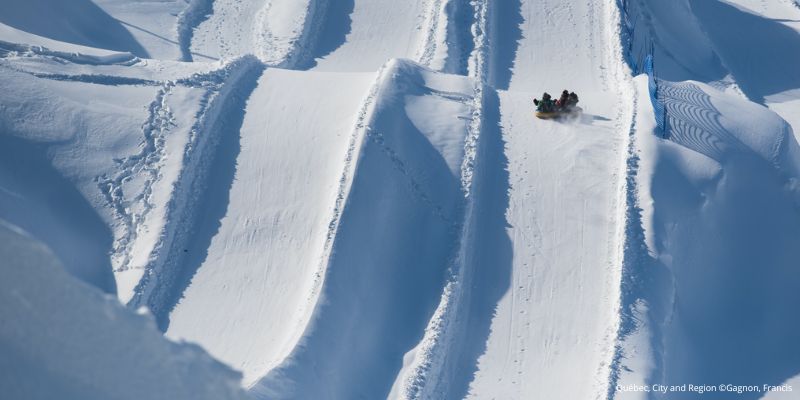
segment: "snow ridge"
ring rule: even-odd
[[[608,20],[615,20],[613,38],[608,39],[609,45],[614,47],[614,52],[619,58],[619,67],[615,71],[618,82],[627,82],[621,87],[623,91],[618,98],[629,98],[630,121],[627,132],[623,134],[626,150],[622,170],[620,197],[617,202],[618,208],[618,231],[615,236],[619,241],[616,253],[619,258],[616,262],[618,266],[616,282],[617,296],[612,303],[617,311],[616,331],[608,339],[614,344],[609,347],[609,363],[598,373],[605,375],[606,385],[605,397],[609,400],[616,399],[616,386],[621,383],[626,370],[625,359],[630,355],[625,351],[635,345],[629,343],[637,331],[642,331],[647,322],[641,311],[649,306],[642,291],[644,285],[642,271],[651,260],[645,237],[642,212],[639,201],[639,188],[637,182],[640,162],[639,149],[636,142],[637,122],[639,118],[639,94],[630,78],[634,72],[629,64],[623,61],[634,62],[632,56],[623,50],[623,42],[632,40],[625,26],[626,11],[624,2],[614,1],[615,5],[607,7],[612,14]]]
[[[0,58],[19,57],[28,57],[43,56],[76,64],[93,65],[120,65],[129,66],[138,63],[141,59],[130,53],[126,52],[100,56],[52,50],[42,46],[13,43],[0,40]]]
[[[403,399],[412,400],[431,398],[440,398],[447,394],[448,377],[441,375],[446,373],[447,360],[454,340],[451,333],[458,329],[460,305],[464,302],[471,284],[471,276],[466,269],[467,252],[467,242],[470,235],[474,201],[472,186],[476,165],[480,135],[484,121],[482,113],[486,89],[493,90],[487,87],[487,58],[489,39],[486,35],[489,15],[489,1],[472,1],[474,21],[471,28],[474,42],[474,47],[469,60],[469,76],[474,79],[474,94],[472,108],[473,112],[464,146],[464,156],[461,167],[461,185],[466,203],[459,228],[460,232],[455,257],[448,270],[448,276],[440,302],[426,329],[409,375],[402,378],[401,395]]]
[[[638,278],[637,269],[640,265],[643,256],[647,256],[647,250],[642,232],[641,209],[638,202],[638,189],[636,183],[639,166],[639,159],[635,142],[636,122],[635,116],[631,123],[628,142],[626,171],[625,176],[625,207],[623,255],[620,288],[619,313],[619,326],[615,341],[614,352],[610,365],[607,393],[607,399],[611,400],[615,398],[616,387],[621,377],[625,355],[624,344],[635,331],[640,322],[637,321],[636,310],[641,301],[636,296],[637,282]],[[638,103],[638,95],[634,95],[632,100],[635,108]]]
[[[167,206],[167,223],[162,232],[147,264],[144,268],[145,272],[128,305],[135,308],[145,305],[150,308],[163,328],[167,315],[181,295],[183,289],[175,287],[177,278],[184,272],[180,270],[184,256],[182,249],[193,233],[194,223],[199,217],[195,214],[203,192],[206,188],[205,180],[215,156],[215,149],[222,135],[239,134],[226,129],[227,118],[242,112],[239,106],[243,104],[264,69],[264,65],[252,56],[244,56],[230,62],[219,70],[206,74],[197,74],[178,83],[190,83],[195,87],[209,87],[195,123],[191,130],[189,142],[184,151],[184,164],[174,189],[174,193]]]
[[[299,307],[296,316],[309,316],[319,301],[319,297],[327,268],[330,262],[331,253],[342,214],[345,207],[357,166],[360,151],[366,137],[369,124],[374,112],[374,104],[383,81],[388,73],[389,62],[378,71],[366,96],[362,101],[356,117],[354,127],[351,132],[342,165],[342,170],[338,183],[337,193],[334,202],[330,210],[330,217],[322,249],[320,253],[318,266],[314,274],[312,282],[304,304]],[[309,320],[298,319],[295,324],[294,331],[301,332],[297,340],[301,338],[304,332],[311,325]],[[257,383],[253,390],[261,390]],[[290,347],[295,348],[296,343]]]
[[[422,202],[426,204],[432,209],[434,214],[448,224],[454,225],[458,224],[445,214],[441,205],[435,203],[429,195],[424,192],[421,185],[418,181],[411,173],[398,155],[399,154],[387,144],[382,133],[376,132],[368,126],[366,129],[366,137],[378,146],[381,150],[388,158],[398,172],[405,177],[411,190]]]

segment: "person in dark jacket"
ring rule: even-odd
[[[563,90],[559,99],[556,103],[556,105],[559,109],[563,109],[567,107],[568,105],[569,96],[569,92],[567,90]]]
[[[537,111],[544,112],[552,112],[554,109],[554,104],[551,95],[546,92],[542,94],[542,101],[535,98],[532,100],[537,107]]]
[[[576,107],[579,100],[577,94],[573,92],[569,93],[568,98],[565,106],[571,108]]]

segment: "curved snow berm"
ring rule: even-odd
[[[119,20],[113,17],[90,0],[76,0],[69,3],[57,0],[31,0],[12,4],[5,4],[0,19],[0,23],[34,34],[54,40],[97,48],[128,52],[140,57],[149,57],[148,53]]]
[[[705,84],[690,81],[677,83],[662,81],[661,92],[669,118],[669,140],[658,139],[646,125],[638,129],[636,136],[642,161],[637,180],[646,247],[658,269],[642,268],[635,280],[649,288],[649,295],[636,303],[640,325],[624,343],[625,371],[620,382],[683,384],[779,385],[800,372],[800,346],[796,339],[800,318],[795,308],[800,300],[800,269],[796,268],[800,253],[800,148],[790,126],[774,112],[732,94],[725,94]],[[669,393],[662,398],[694,399],[698,393]],[[702,395],[710,399],[729,399],[731,393],[713,392]],[[735,395],[742,399],[758,399],[765,393],[752,392]],[[633,395],[617,393],[617,398],[640,398]]]
[[[0,385],[4,398],[37,400],[58,399],[102,400],[109,399],[231,399],[245,400],[246,396],[239,386],[240,375],[214,360],[197,346],[173,343],[163,338],[150,317],[136,314],[125,308],[113,297],[108,296],[68,275],[52,253],[42,244],[15,227],[0,220],[0,306]]]
[[[386,398],[404,362],[403,356],[418,343],[441,295],[447,268],[454,254],[463,214],[463,197],[460,178],[465,141],[471,116],[473,85],[467,77],[438,74],[405,60],[393,60],[382,70],[376,91],[364,123],[356,129],[360,144],[349,192],[336,229],[319,299],[308,327],[291,355],[251,390],[257,397],[275,399],[313,398],[317,399]]]
[[[75,63],[95,65],[112,64],[131,64],[136,62],[140,59],[129,52],[117,52],[61,42],[32,34],[0,23],[0,57],[8,57],[10,53],[17,55],[49,55]]]
[[[218,70],[207,74],[196,74],[175,83],[194,87],[209,87],[200,102],[202,106],[195,117],[188,139],[180,158],[182,162],[174,179],[174,186],[164,211],[164,222],[149,234],[156,237],[143,251],[134,247],[127,249],[133,259],[139,261],[132,264],[143,269],[141,280],[137,282],[127,305],[133,307],[148,306],[156,316],[160,326],[165,329],[167,316],[181,296],[193,272],[187,266],[188,244],[198,236],[210,236],[214,232],[203,232],[200,222],[206,199],[211,196],[203,194],[208,190],[228,190],[232,176],[232,171],[227,183],[228,187],[212,187],[217,172],[222,168],[232,169],[235,164],[239,133],[244,117],[244,106],[264,68],[254,56],[243,56],[228,63]],[[220,161],[228,160],[227,165],[220,165]]]

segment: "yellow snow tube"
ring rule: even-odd
[[[582,113],[582,109],[579,107],[575,107],[566,110],[560,111],[552,111],[548,112],[536,111],[535,114],[536,117],[542,119],[553,119],[565,117],[570,116],[576,116]]]
[[[558,112],[548,112],[536,111],[535,114],[536,117],[542,119],[551,119],[559,117],[562,114]]]

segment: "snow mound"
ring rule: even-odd
[[[20,30],[40,36],[59,41],[103,49],[128,52],[140,57],[150,57],[147,52],[118,19],[114,18],[90,0],[77,0],[66,2],[55,0],[31,0],[23,2],[16,2],[13,6],[5,5],[0,16],[0,23],[11,26]]]
[[[800,320],[794,306],[799,301],[800,269],[796,268],[800,253],[800,149],[790,126],[775,113],[763,107],[697,82],[664,82],[660,85],[669,118],[668,140],[657,139],[648,128],[639,129],[636,140],[640,143],[642,167],[637,176],[646,254],[631,271],[642,292],[639,300],[628,299],[628,306],[636,310],[640,325],[625,343],[629,371],[623,380],[638,374],[648,383],[679,384],[690,382],[713,382],[740,385],[779,385],[800,372],[800,347],[792,334],[800,328]],[[729,392],[705,393],[707,399],[730,398]],[[669,398],[695,398],[696,393],[671,393]],[[755,399],[763,394],[751,393],[736,398]]]
[[[240,375],[212,359],[198,346],[174,343],[164,339],[149,316],[135,313],[119,304],[115,298],[107,296],[68,275],[47,248],[18,229],[0,220],[0,257],[3,261],[0,265],[0,340],[0,381],[4,398],[15,399],[139,399],[246,399],[239,385]]]

